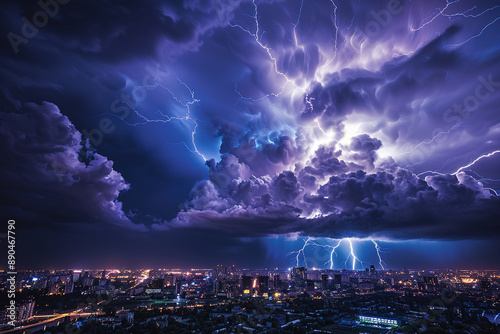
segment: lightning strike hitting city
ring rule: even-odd
[[[164,1],[4,0],[0,6],[0,113],[1,159],[0,186],[2,227],[0,237],[4,260],[0,268],[0,333],[425,333],[498,333],[500,328],[500,54],[500,0],[198,0]]]

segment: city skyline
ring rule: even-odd
[[[225,0],[171,2],[155,0],[144,3],[125,1],[118,4],[59,0],[25,1],[7,0],[0,11],[0,156],[0,210],[7,227],[0,232],[0,248],[6,251],[15,230],[15,262],[16,269],[210,267],[226,262],[249,269],[297,267],[360,270],[374,266],[378,270],[412,268],[499,270],[500,216],[500,41],[495,34],[500,23],[500,1],[390,0],[377,2],[320,0],[261,1]]]
[[[439,271],[409,270],[390,271],[377,270],[374,265],[362,271],[338,270],[320,270],[296,267],[285,270],[247,270],[220,264],[210,269],[172,270],[62,270],[18,271],[16,282],[9,290],[17,296],[16,309],[8,308],[0,309],[0,330],[10,332],[38,333],[52,327],[69,331],[90,331],[98,329],[107,332],[143,332],[149,329],[169,333],[193,332],[208,333],[232,332],[293,333],[314,329],[329,333],[343,332],[356,333],[360,330],[377,334],[388,333],[397,328],[399,332],[412,333],[434,327],[450,333],[461,329],[496,331],[500,322],[497,304],[500,289],[500,271],[443,270]],[[0,271],[0,279],[9,276]]]

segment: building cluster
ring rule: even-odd
[[[284,270],[254,270],[238,269],[234,266],[218,265],[212,269],[104,270],[23,271],[18,274],[16,289],[18,298],[16,322],[20,326],[36,324],[38,320],[65,314],[64,322],[73,326],[100,326],[109,331],[135,327],[140,331],[147,327],[156,326],[166,332],[189,331],[229,333],[233,332],[270,333],[319,332],[362,332],[372,333],[393,332],[419,332],[434,327],[451,332],[482,329],[498,330],[500,319],[500,273],[496,271],[429,270],[378,270],[373,266],[362,271],[342,270],[325,270],[297,267]],[[7,329],[6,310],[0,310],[1,325]],[[6,292],[6,283],[1,283],[0,290]]]

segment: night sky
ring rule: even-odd
[[[301,266],[360,269],[373,264],[378,268],[459,268],[500,269],[500,107],[500,1],[388,0],[316,0],[262,1],[216,0],[180,1],[87,1],[71,0],[13,1],[2,1],[0,13],[0,205],[2,220],[16,219],[18,268],[82,268],[211,267],[220,263],[252,268]]]

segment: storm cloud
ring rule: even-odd
[[[86,150],[83,138],[66,116],[62,115],[55,105],[48,103],[36,104],[27,102],[17,113],[2,113],[0,121],[0,134],[2,138],[3,161],[0,174],[2,197],[10,199],[2,202],[2,210],[5,214],[23,220],[23,225],[33,227],[40,224],[95,223],[110,223],[119,227],[137,230],[145,230],[145,226],[132,223],[122,210],[122,203],[117,199],[120,193],[130,188],[121,175],[113,169],[113,162],[100,154]]]
[[[23,35],[23,24],[44,8],[30,1],[6,1],[0,14],[1,136],[1,174],[2,208],[8,215],[22,217],[32,226],[72,224],[102,224],[142,231],[209,230],[239,237],[294,235],[336,238],[369,237],[396,239],[471,239],[499,235],[499,191],[500,106],[500,55],[496,33],[499,4],[464,1],[344,1],[244,1],[120,2],[111,6],[104,1],[88,2],[73,0],[64,5],[31,37],[14,48],[9,33]],[[96,144],[81,135],[99,127],[103,119],[112,129]]]

